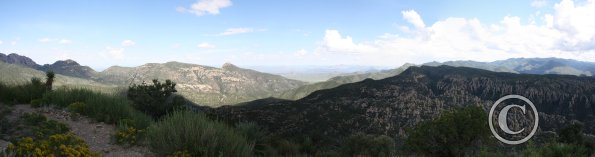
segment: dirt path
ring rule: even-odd
[[[93,122],[93,120],[85,117],[81,117],[76,120],[70,119],[70,113],[65,111],[51,108],[31,108],[30,105],[24,105],[23,104],[14,106],[13,114],[21,115],[25,113],[30,113],[34,112],[41,113],[50,119],[55,120],[62,123],[67,124],[72,132],[83,139],[90,147],[91,150],[99,153],[106,157],[134,157],[153,156],[147,148],[138,146],[130,147],[125,147],[112,143],[112,137],[116,130],[114,126],[102,123]]]

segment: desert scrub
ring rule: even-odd
[[[127,94],[128,99],[133,102],[133,107],[151,116],[155,119],[158,119],[166,114],[179,108],[185,103],[183,97],[175,95],[173,94],[178,91],[175,88],[176,84],[170,80],[166,80],[163,84],[156,79],[154,79],[152,85],[150,85],[145,82],[141,84],[134,84],[129,87]]]
[[[149,146],[158,156],[165,156],[173,154],[180,150],[186,150],[194,156],[252,156],[252,151],[253,145],[250,144],[242,134],[223,123],[211,120],[201,113],[194,113],[190,111],[175,111],[166,116],[160,121],[148,128],[146,134],[146,138]]]
[[[30,137],[25,137],[18,141],[14,144],[9,144],[7,151],[13,153],[17,156],[48,157],[46,156],[65,157],[71,157],[94,156],[99,156],[99,154],[90,151],[88,146],[83,140],[76,136],[70,133],[66,134],[58,134],[52,135],[47,138],[36,140]]]
[[[134,145],[136,145],[141,139],[142,141],[142,137],[144,134],[144,130],[133,128],[135,127],[125,127],[118,129],[115,135],[115,139],[117,144]]]
[[[177,151],[172,154],[167,156],[168,157],[192,157],[192,154],[185,150],[183,151]]]
[[[30,82],[23,84],[8,84],[0,83],[0,100],[1,102],[10,103],[30,103],[31,101],[32,100],[41,98],[45,92],[45,88],[43,84],[39,78],[32,78]]]
[[[44,102],[40,99],[34,99],[33,101],[32,99],[30,103],[31,107],[37,108],[42,107],[43,103]]]
[[[78,113],[85,116],[89,117],[101,122],[105,122],[111,124],[117,123],[119,121],[125,119],[131,119],[139,124],[143,123],[148,126],[147,122],[148,116],[142,114],[132,108],[131,103],[126,97],[110,94],[106,94],[93,91],[86,89],[76,89],[60,88],[45,94],[43,100],[48,103],[61,107],[67,107],[70,112]],[[147,126],[140,127],[134,126],[137,128],[142,128]]]
[[[81,102],[75,102],[73,103],[72,103],[67,107],[68,111],[72,112],[70,113],[74,113],[85,114],[86,113],[86,109],[87,107],[85,103]]]
[[[61,134],[66,133],[70,130],[66,124],[60,123],[54,120],[49,120],[44,116],[40,114],[36,113],[26,113],[21,117],[25,125],[29,126],[27,127],[32,127],[32,130],[35,136],[40,138],[55,134]]]

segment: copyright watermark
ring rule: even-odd
[[[523,143],[530,139],[535,133],[537,129],[538,125],[538,113],[536,108],[532,102],[528,99],[522,96],[518,95],[507,95],[497,100],[493,105],[490,110],[489,115],[489,123],[490,129],[493,135],[500,141],[504,143],[514,145]],[[496,119],[498,128],[496,128],[493,123]],[[497,118],[494,120],[494,114],[497,114]],[[513,117],[511,121],[508,121],[509,117]],[[509,122],[517,122],[510,125]],[[532,123],[532,125],[527,125],[528,123]],[[500,112],[495,113],[498,109]],[[509,128],[514,125],[513,129]],[[526,110],[533,110],[531,112]],[[496,129],[500,130],[499,133]]]

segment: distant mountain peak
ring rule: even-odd
[[[227,62],[222,65],[222,69],[230,70],[233,69],[239,69],[239,67],[231,63]]]
[[[65,59],[67,60],[61,60],[57,61],[52,65],[67,66],[80,66],[80,64],[79,63],[75,61],[70,59]]]
[[[33,68],[35,69],[40,67],[40,65],[39,65],[31,59],[25,56],[22,56],[15,53],[10,53],[12,54],[7,55],[0,53],[0,61],[3,62],[11,64],[15,64],[20,65],[27,67]]]

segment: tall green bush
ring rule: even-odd
[[[2,83],[0,83],[0,102],[11,103],[29,103],[33,100],[38,99],[42,97],[45,91],[45,88],[43,84],[39,78],[33,78],[32,77],[31,82],[24,84],[20,84],[10,85]]]
[[[96,92],[88,89],[78,89],[60,88],[50,92],[46,93],[43,98],[44,102],[55,105],[59,107],[69,107],[72,111],[106,123],[116,123],[122,120],[129,122],[129,125],[138,129],[143,129],[152,123],[152,118],[132,108],[131,103],[124,97]]]
[[[431,156],[464,156],[467,151],[473,148],[477,144],[491,135],[489,129],[486,119],[487,119],[487,114],[480,106],[467,106],[469,107],[459,108],[449,111],[444,112],[436,119],[420,123],[412,130],[409,130],[409,136],[406,140],[406,146],[415,152]]]
[[[364,156],[385,157],[394,156],[396,152],[395,144],[394,140],[390,137],[383,135],[373,135],[358,134],[350,136],[347,140],[344,141],[342,148],[343,156]]]
[[[175,88],[176,84],[170,80],[166,80],[165,83],[161,83],[155,78],[152,85],[147,84],[144,82],[141,84],[134,84],[129,87],[127,95],[130,100],[134,103],[133,107],[157,119],[167,113],[172,111],[177,108],[181,106],[183,102],[183,98],[179,96],[173,95],[177,91]]]
[[[194,156],[252,156],[252,146],[242,134],[226,124],[208,119],[204,114],[187,111],[174,111],[166,116],[160,121],[148,128],[146,134],[146,138],[151,149],[159,156],[165,156],[173,154],[180,151],[187,151]]]

